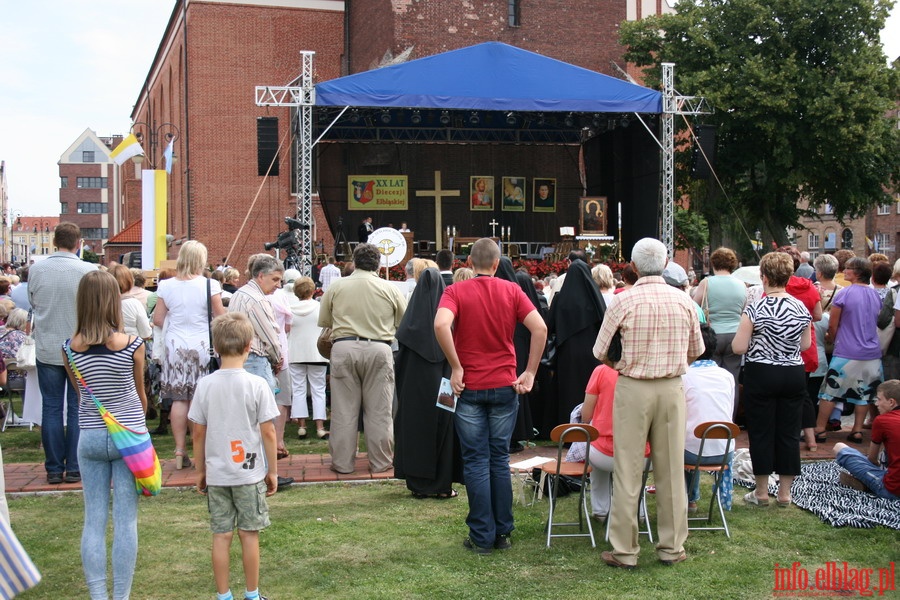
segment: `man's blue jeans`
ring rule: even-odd
[[[885,488],[883,480],[887,470],[873,464],[867,457],[854,448],[846,447],[839,451],[836,457],[837,464],[844,468],[854,477],[863,483],[874,493],[879,497],[891,500],[900,499]]]
[[[514,528],[512,505],[513,498],[509,462],[509,445],[518,410],[518,397],[511,387],[473,391],[465,390],[459,398],[455,415],[455,425],[461,448],[465,482],[469,505],[469,513],[466,521],[470,531],[470,539],[477,547],[492,548],[498,535],[508,535]]]
[[[45,468],[48,473],[79,472],[77,453],[79,434],[79,421],[78,416],[79,396],[68,377],[64,366],[49,364],[37,361],[36,365],[39,385],[42,397],[42,417],[41,434],[45,455]],[[63,409],[64,399],[67,399],[67,426],[63,426]]]
[[[244,365],[244,369],[248,372],[264,378],[274,394],[277,394],[278,386],[270,364],[268,358],[255,354],[250,353],[247,358]]]

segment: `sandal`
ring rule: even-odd
[[[769,507],[769,501],[767,497],[765,500],[760,500],[755,494],[752,490],[743,497],[744,502],[749,505],[759,507]]]
[[[826,431],[814,431],[814,436],[816,443],[826,443],[827,441],[827,435]]]
[[[856,444],[863,444],[863,439],[862,432],[858,431],[855,431],[848,434],[847,439],[850,442]]]
[[[282,460],[280,459],[286,458],[290,455],[289,451],[285,448],[280,448],[282,449],[277,449],[276,456],[278,460]]]
[[[779,508],[786,508],[790,507],[792,503],[791,499],[789,499],[785,501],[780,500],[776,500],[776,503]]]
[[[176,470],[181,470],[184,468],[190,468],[192,464],[189,458],[184,450],[175,450],[175,466]]]

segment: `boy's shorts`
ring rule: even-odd
[[[208,508],[210,513],[212,534],[220,534],[233,532],[235,528],[246,531],[258,531],[270,525],[266,495],[267,487],[264,480],[255,484],[250,484],[235,486],[207,486],[207,493]]]

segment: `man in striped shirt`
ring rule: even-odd
[[[595,357],[605,362],[614,333],[621,331],[622,358],[612,366],[619,371],[614,400],[614,498],[610,515],[610,540],[614,551],[601,553],[602,559],[611,566],[634,569],[639,552],[636,516],[640,495],[646,441],[650,442],[656,488],[659,542],[657,549],[658,559],[666,566],[686,560],[683,543],[687,536],[687,506],[683,482],[685,417],[685,400],[681,377],[689,366],[704,350],[697,313],[690,296],[669,286],[661,275],[667,263],[667,249],[660,241],[645,237],[636,243],[632,252],[632,265],[640,277],[632,289],[621,295],[607,311],[593,350]]]
[[[38,382],[42,397],[42,443],[45,454],[45,466],[49,483],[77,483],[81,479],[78,465],[77,450],[79,433],[78,416],[78,396],[66,374],[62,345],[74,332],[76,327],[76,294],[79,283],[84,274],[96,269],[95,265],[82,261],[75,253],[81,244],[81,231],[77,225],[63,221],[54,230],[54,243],[58,251],[29,267],[28,298],[33,308]],[[63,425],[63,404],[67,407],[66,426]]]

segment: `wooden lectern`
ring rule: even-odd
[[[405,265],[414,255],[414,232],[401,232],[403,237],[406,242],[406,253],[401,264]]]

